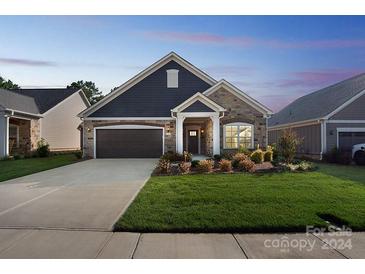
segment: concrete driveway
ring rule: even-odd
[[[34,174],[0,183],[0,228],[44,228],[97,230],[106,231],[111,230],[114,223],[134,198],[147,180],[157,162],[155,159],[94,159]]]

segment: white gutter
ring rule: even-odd
[[[27,112],[20,111],[12,109],[6,108],[5,111],[10,111],[12,116],[13,115],[15,114],[13,113],[17,113],[30,116],[41,118],[43,118],[43,115],[40,114],[36,114]]]

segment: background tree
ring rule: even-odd
[[[94,82],[90,81],[86,81],[80,80],[81,81],[74,82],[67,86],[68,88],[81,89],[82,89],[89,101],[92,105],[101,100],[104,96],[103,96],[101,91],[98,90],[100,89],[96,87]]]
[[[14,83],[10,80],[5,80],[4,78],[0,76],[0,88],[9,90],[14,89],[18,89],[19,87],[18,85]]]

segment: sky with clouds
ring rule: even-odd
[[[0,24],[2,37],[0,45],[0,76],[10,79],[24,87],[63,87],[75,80],[92,80],[105,93],[120,85],[140,71],[168,53],[174,51],[218,80],[223,78],[231,82],[253,97],[272,109],[277,111],[298,97],[365,71],[365,16],[170,16],[0,16]]]

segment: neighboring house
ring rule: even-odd
[[[257,144],[264,148],[267,144],[267,119],[272,112],[267,108],[225,80],[217,81],[176,54],[172,52],[161,59],[119,87],[97,103],[79,114],[83,120],[84,132],[84,157],[104,158],[143,157],[158,157],[167,151],[179,152],[188,151],[194,154],[212,155],[221,153],[226,150],[236,150],[240,147],[254,148]]]
[[[354,144],[365,143],[365,74],[361,74],[302,97],[296,100],[280,111],[272,116],[269,120],[269,143],[276,143],[284,130],[290,128],[302,139],[302,143],[298,148],[298,154],[321,160],[322,154],[336,147],[342,150],[349,151]]]
[[[43,138],[49,143],[51,151],[59,151],[80,149],[80,131],[78,128],[81,122],[77,114],[81,111],[90,106],[84,94],[81,90],[65,89],[22,89],[9,91],[0,89],[0,157],[17,154],[25,154],[35,149],[38,141]]]

